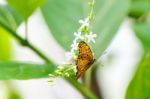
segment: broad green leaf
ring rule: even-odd
[[[4,62],[0,62],[0,79],[2,80],[6,79],[4,80],[11,79],[30,79],[37,78],[48,77],[49,72],[50,73],[53,73],[55,69],[55,65],[51,63],[42,65],[38,64],[32,64],[18,63]]]
[[[132,2],[132,6],[130,7],[130,11],[129,15],[133,17],[137,18],[144,15],[148,14],[150,11],[150,0],[135,0]]]
[[[135,75],[130,84],[127,90],[126,97],[126,99],[150,99],[150,54],[146,54],[143,59],[142,59],[140,64],[139,65]]]
[[[103,52],[108,46],[117,32],[119,27],[120,27],[121,24],[124,20],[128,13],[128,11],[130,4],[130,0],[104,0],[103,2],[105,3],[100,2],[96,3],[96,5],[98,12],[96,12],[96,16],[95,23],[93,27],[94,32],[97,33],[96,43],[92,45],[94,49],[93,49],[95,53],[96,58],[100,57],[100,56]],[[98,0],[96,1],[100,1],[102,0]]]
[[[13,9],[8,6],[4,5],[0,5],[0,23],[2,23],[9,27],[10,29],[15,30],[16,30],[17,26],[19,26],[19,25],[21,22],[22,21],[21,18]],[[7,31],[5,31],[5,30],[3,27],[2,28],[0,24],[0,60],[5,60],[5,61],[10,59],[11,55],[11,49],[10,38],[10,34],[9,36]]]
[[[137,36],[140,40],[142,44],[144,49],[145,49],[146,52],[150,52],[150,23],[138,23],[134,25],[134,30]]]
[[[79,23],[77,22],[81,19],[83,19],[87,16],[88,10],[88,0],[62,0],[64,1],[56,0],[49,0],[46,5],[42,8],[43,15],[48,26],[55,39],[57,40],[59,44],[67,50],[69,51],[70,47],[70,43],[71,44],[74,37],[73,33],[79,28]],[[96,18],[94,23],[93,30],[97,35],[96,44],[93,44],[92,47],[95,53],[97,59],[99,57],[109,44],[116,33],[120,25],[126,16],[127,15],[130,2],[129,0],[96,0],[96,4],[95,8]]]
[[[16,29],[20,24],[23,20],[22,19],[22,18],[15,10],[10,7],[6,5],[0,5],[0,23],[4,23],[6,25],[10,28],[14,30],[16,30]]]
[[[11,50],[10,39],[8,34],[4,29],[0,27],[0,60],[1,60],[5,61],[10,59],[11,57]]]
[[[17,27],[16,28],[23,22],[23,19],[17,11],[8,5],[5,5],[4,7],[13,17],[13,18],[15,21]]]
[[[7,0],[8,4],[19,12],[20,15],[26,20],[36,9],[37,8],[43,5],[46,1],[47,0]]]

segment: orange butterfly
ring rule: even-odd
[[[92,52],[90,48],[87,44],[86,42],[82,41],[80,41],[78,46],[79,50],[79,53],[76,64],[77,66],[77,70],[76,75],[77,79],[82,75],[83,75],[88,68],[94,63],[95,59],[94,60]]]

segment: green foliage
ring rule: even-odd
[[[128,88],[126,95],[126,99],[149,99],[150,97],[150,93],[149,95],[150,89],[150,82],[149,84],[150,80],[150,32],[149,34],[150,28],[150,23],[149,23],[143,22],[145,23],[136,23],[134,26],[134,30],[137,36],[141,42],[141,43],[143,46],[145,52],[145,56],[144,54],[143,58],[138,66],[137,70],[134,77],[133,78]]]
[[[98,0],[96,1],[98,1],[95,6],[97,6],[96,10],[98,10],[98,12],[96,12],[96,16],[95,23],[93,26],[93,29],[95,33],[97,33],[96,43],[93,45],[92,46],[93,49],[95,54],[96,58],[100,57],[103,52],[108,46],[114,37],[117,32],[118,29],[120,25],[124,20],[128,13],[129,8],[130,4],[130,0],[106,0],[102,1],[105,3],[103,3]],[[97,7],[101,6],[100,7],[100,8]]]
[[[62,0],[64,1],[49,0],[46,5],[42,8],[43,15],[49,28],[51,32],[55,38],[60,44],[61,46],[67,50],[71,49],[70,48],[70,45],[72,42],[74,36],[73,35],[73,34],[79,26],[79,22],[78,24],[79,19],[84,19],[86,15],[87,17],[87,12],[88,6],[85,6],[85,3],[88,3],[81,0]],[[93,27],[94,32],[98,34],[97,35],[96,44],[93,44],[92,47],[95,53],[97,59],[99,57],[109,44],[116,33],[117,30],[119,26],[124,19],[127,14],[129,6],[129,0],[106,0],[102,1],[100,0],[96,0],[96,9],[95,7],[96,18]]]
[[[43,65],[36,64],[32,64],[20,63],[4,62],[0,62],[0,80],[15,79],[31,79],[35,78],[48,77],[49,72],[50,73],[53,73],[55,69],[55,65],[51,63],[47,64],[41,64]]]
[[[21,15],[20,17],[19,15],[15,10],[8,6],[4,5],[0,5],[0,23],[2,23],[6,25],[13,30],[17,30],[16,29],[20,24],[22,21]]]
[[[26,20],[36,9],[37,8],[43,5],[46,1],[47,0],[7,0],[8,4],[15,9],[16,9],[16,12],[17,10],[19,14]]]
[[[5,61],[10,59],[11,55],[11,47],[9,35],[7,34],[7,30],[6,32],[3,28],[0,27],[0,60],[1,60]]]
[[[134,25],[134,30],[137,36],[140,40],[143,46],[143,47],[146,52],[150,52],[150,23],[138,23]]]
[[[138,68],[135,75],[130,84],[127,91],[126,98],[127,99],[150,99],[150,93],[149,95],[150,89],[150,54],[147,53],[143,58],[141,61],[141,62],[138,66]]]
[[[2,23],[9,27],[10,29],[15,30],[16,30],[17,26],[18,27],[22,20],[20,16],[11,8],[8,6],[4,5],[0,5],[0,23]],[[5,61],[10,59],[11,55],[11,48],[10,39],[10,35],[8,34],[8,30],[7,32],[3,27],[0,26],[0,60],[4,60]]]
[[[51,32],[57,41],[58,42],[67,50],[70,50],[70,45],[72,42],[74,36],[73,35],[73,34],[77,29],[79,26],[78,20],[81,19],[83,19],[85,17],[84,13],[83,4],[86,3],[82,1],[84,0],[62,0],[64,1],[56,0],[48,0],[48,1],[44,7],[42,9],[43,15],[48,26]]]
[[[130,11],[129,15],[135,18],[138,18],[149,13],[150,11],[150,0],[133,0],[132,5],[130,9]]]

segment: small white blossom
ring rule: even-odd
[[[73,44],[70,46],[72,47],[71,52],[75,52],[73,51],[78,49],[78,44],[76,39],[74,39]]]
[[[56,74],[61,75],[62,74],[61,70],[57,69],[55,72]]]
[[[68,72],[67,73],[66,71],[65,76],[69,77],[70,76]]]
[[[82,39],[80,40],[84,39],[82,35],[81,36],[81,32],[74,32],[75,37],[76,41],[78,39]]]
[[[89,26],[89,18],[84,19],[86,20],[79,20],[79,23],[81,24],[81,28],[83,26]]]
[[[59,66],[57,68],[60,70],[66,69],[62,66]]]
[[[86,35],[84,36],[88,39],[87,40],[88,43],[92,41],[94,43],[95,43],[95,39],[93,38],[97,37],[97,35],[92,33],[91,31],[88,35]]]
[[[54,75],[52,74],[48,74],[49,77],[54,77]]]

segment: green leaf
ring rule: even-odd
[[[46,1],[47,0],[7,0],[8,4],[12,7],[16,9],[22,17],[26,20],[36,9],[37,8],[43,5]]]
[[[95,53],[95,57],[98,58],[100,57],[103,52],[108,46],[112,40],[113,38],[116,34],[121,24],[124,20],[128,13],[128,11],[130,4],[130,0],[105,0],[105,2],[103,1],[105,3],[100,2],[96,3],[96,5],[98,12],[96,14],[96,18],[95,23],[93,27],[95,29],[93,29],[95,33],[97,33],[96,43],[92,45],[94,49],[93,49]],[[98,1],[100,0],[96,0]]]
[[[126,99],[150,99],[150,93],[149,95],[150,91],[150,54],[146,54],[141,61],[141,63],[139,65],[135,75],[130,84],[127,91],[126,95]]]
[[[134,30],[137,36],[140,40],[142,44],[144,49],[146,52],[150,52],[150,23],[136,23],[134,26]]]
[[[43,15],[48,26],[51,32],[60,45],[69,51],[71,43],[72,43],[74,37],[73,33],[79,28],[79,24],[78,21],[87,17],[88,7],[88,1],[80,0],[62,0],[64,1],[56,0],[49,0],[46,5],[42,8]],[[96,40],[96,44],[94,44],[92,45],[94,49],[93,49],[97,58],[99,57],[109,44],[116,33],[120,25],[126,16],[127,15],[130,2],[129,0],[96,0],[96,5],[95,9],[96,17],[93,28],[93,30],[98,36]]]
[[[34,64],[18,63],[4,62],[0,62],[0,80],[15,79],[30,79],[37,78],[48,77],[48,76],[49,73],[53,73],[55,70],[55,65],[51,63],[47,64],[39,65],[41,64]]]
[[[21,23],[23,21],[21,16],[12,8],[6,5],[0,5],[0,23],[4,23],[6,25],[10,28],[14,30],[16,30],[16,29]]]
[[[132,6],[131,6],[129,15],[135,18],[137,18],[144,15],[148,14],[150,11],[150,0],[137,0],[132,2]]]
[[[17,11],[8,5],[5,5],[4,7],[13,17],[13,18],[15,21],[17,27],[16,28],[23,22],[23,19]]]
[[[15,31],[18,26],[19,26],[22,21],[21,17],[11,8],[8,6],[4,5],[0,5],[0,23],[2,23],[9,27],[11,29]],[[7,31],[4,30],[6,29],[2,29],[4,28],[0,26],[0,60],[4,60],[5,61],[10,59],[11,55],[11,47],[10,40],[10,36]]]
[[[11,48],[9,35],[7,33],[4,29],[0,27],[0,60],[1,60],[5,61],[10,59],[11,57]]]
[[[126,99],[149,99],[150,97],[150,93],[149,95],[150,89],[150,32],[149,34],[150,28],[150,23],[136,23],[134,26],[134,30],[137,36],[140,40],[146,53],[138,66],[138,68],[134,77],[128,87],[126,95]]]

